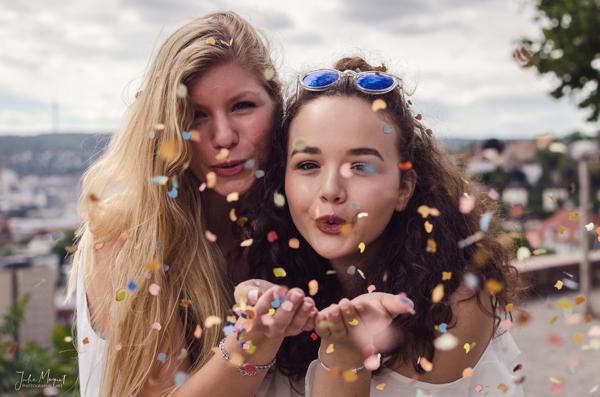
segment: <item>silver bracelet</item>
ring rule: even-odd
[[[320,348],[318,351],[318,355],[317,359],[319,363],[322,368],[329,372],[331,371],[331,368],[324,364],[320,356]],[[363,364],[362,366],[351,369],[348,371],[351,371],[357,374],[365,369],[365,365]],[[379,356],[380,357],[381,357],[380,353]]]
[[[238,369],[241,375],[246,376],[254,376],[258,372],[268,370],[274,366],[276,362],[276,357],[270,363],[262,365],[258,365],[247,363],[245,363],[241,366]],[[220,340],[220,341],[218,346],[222,356],[226,361],[230,362],[231,360],[230,354],[225,350],[225,338]]]

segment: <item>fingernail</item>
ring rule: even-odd
[[[399,293],[399,297],[402,303],[409,305],[414,307],[414,302],[410,299],[407,297],[405,293],[401,293],[400,295]]]
[[[311,308],[312,304],[309,302],[304,302],[303,307],[302,305],[302,309],[305,311],[307,311]]]
[[[257,302],[258,296],[258,289],[253,289],[249,291],[247,295],[249,303],[251,304],[255,304]]]

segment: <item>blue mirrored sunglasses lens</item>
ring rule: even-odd
[[[303,85],[313,88],[323,88],[328,86],[336,82],[339,78],[339,74],[334,71],[329,71],[315,71],[310,73],[305,76],[302,80]]]
[[[373,73],[371,74],[366,74],[362,75],[358,78],[356,82],[358,86],[366,90],[381,91],[388,89],[393,86],[394,82],[395,82],[393,78],[389,76]]]

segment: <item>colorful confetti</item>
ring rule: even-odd
[[[377,99],[375,99],[372,103],[371,108],[373,112],[377,112],[377,111],[386,109],[387,108],[387,104],[383,99],[379,98]]]

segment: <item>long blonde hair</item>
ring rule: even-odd
[[[276,104],[274,121],[279,122],[281,115],[281,87],[272,65],[267,40],[237,14],[228,11],[214,13],[193,20],[175,31],[160,48],[148,71],[140,93],[130,108],[120,131],[114,135],[103,156],[86,170],[83,176],[79,213],[84,221],[77,232],[78,248],[74,256],[68,291],[70,297],[76,287],[77,273],[81,270],[87,279],[94,278],[90,271],[95,249],[104,243],[111,243],[124,231],[127,236],[126,242],[110,259],[110,270],[113,294],[105,298],[96,313],[108,311],[111,325],[106,336],[107,348],[100,396],[127,396],[137,394],[153,373],[159,351],[176,360],[177,353],[169,350],[174,337],[173,330],[178,321],[184,326],[186,338],[184,342],[192,363],[189,373],[193,373],[207,362],[222,333],[219,326],[204,329],[199,339],[194,338],[194,329],[212,315],[224,318],[230,305],[231,287],[219,248],[204,237],[205,219],[202,210],[202,198],[198,191],[199,181],[188,168],[193,154],[181,134],[192,126],[192,104],[181,94],[181,85],[216,65],[234,60],[255,73]],[[168,186],[156,184],[151,180],[156,176],[169,176]],[[147,292],[152,282],[161,286],[157,296]],[[169,197],[166,190],[178,185],[177,198]],[[167,143],[172,154],[167,157],[159,155]],[[133,280],[138,288],[131,292],[127,286]],[[119,289],[126,296],[121,300],[114,297]],[[160,323],[161,330],[150,329],[153,323]],[[160,394],[165,396],[174,390],[173,386]],[[156,128],[159,122],[165,127]]]

